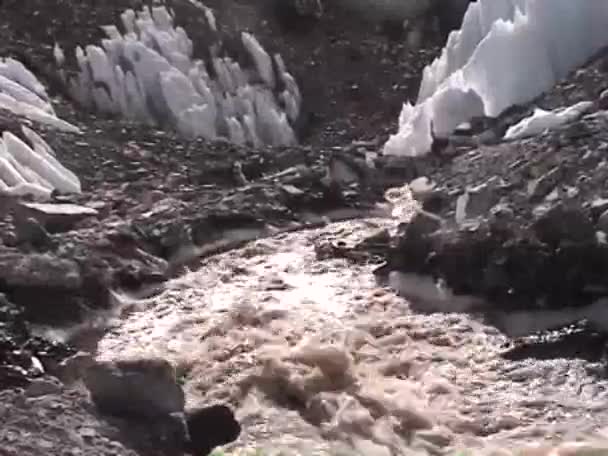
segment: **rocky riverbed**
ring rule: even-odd
[[[285,28],[268,3],[245,0],[205,1],[215,13],[227,47],[241,30],[250,29],[270,52],[280,52],[300,84],[305,104],[297,147],[251,149],[223,142],[187,141],[170,132],[87,112],[70,101],[58,82],[53,63],[53,40],[67,50],[99,40],[99,26],[114,23],[125,8],[141,6],[130,0],[68,2],[63,0],[3,1],[0,5],[0,56],[17,56],[48,86],[58,115],[80,128],[81,133],[61,133],[0,109],[0,129],[21,136],[23,122],[36,127],[65,166],[81,177],[82,195],[55,195],[47,205],[5,197],[0,198],[0,443],[1,454],[169,455],[195,450],[201,455],[217,444],[230,443],[228,449],[261,448],[266,452],[437,455],[468,448],[491,450],[542,443],[536,454],[577,454],[572,444],[550,453],[551,444],[579,439],[591,442],[608,426],[603,300],[606,294],[606,126],[606,53],[602,53],[534,103],[549,109],[587,100],[595,102],[584,117],[558,130],[514,142],[499,141],[506,128],[529,114],[534,104],[513,109],[498,119],[479,119],[450,138],[438,138],[430,157],[401,159],[382,156],[381,149],[404,101],[415,96],[422,68],[438,53],[436,42],[414,51],[372,23],[328,5],[323,16],[304,29]],[[200,9],[188,0],[173,0],[176,20],[196,43],[206,43]],[[123,358],[157,360],[150,363],[112,364]]]

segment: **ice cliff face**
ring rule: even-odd
[[[529,101],[551,87],[570,71],[583,63],[608,43],[608,2],[593,0],[481,0],[470,4],[464,18],[461,30],[451,33],[440,57],[424,70],[417,104],[405,103],[399,119],[399,131],[388,140],[384,147],[386,154],[414,156],[427,153],[432,145],[431,126],[436,136],[448,135],[460,124],[475,116],[496,116],[512,105]]]
[[[73,98],[83,105],[104,113],[118,115],[157,126],[173,128],[187,138],[202,137],[208,139],[226,138],[235,144],[266,145],[289,145],[297,142],[291,124],[298,118],[302,98],[295,80],[287,71],[280,55],[270,57],[253,35],[243,32],[241,36],[243,46],[251,55],[255,68],[245,70],[235,59],[219,56],[211,45],[211,61],[208,66],[201,60],[193,59],[193,44],[182,27],[174,27],[172,15],[163,5],[138,11],[126,10],[121,16],[124,34],[115,26],[104,26],[106,37],[99,46],[90,45],[75,50],[80,73],[75,77],[69,77],[66,72],[61,72]],[[206,19],[211,30],[216,30],[215,17],[197,1],[203,11],[202,19]],[[59,66],[64,62],[63,51],[56,46],[54,55]]]
[[[28,144],[9,131],[2,132],[0,140],[0,194],[17,195],[29,195],[38,200],[49,200],[53,189],[64,193],[81,192],[81,185],[79,179],[59,162],[50,146],[36,133],[22,124],[23,137],[27,138]],[[19,61],[8,58],[0,61],[0,108],[10,111],[20,116],[34,120],[65,131],[78,132],[78,128],[62,120],[57,117],[44,87],[32,73]]]

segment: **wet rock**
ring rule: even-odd
[[[44,374],[48,367],[54,365],[73,353],[65,344],[48,341],[42,338],[32,336],[27,322],[25,309],[8,300],[5,295],[0,294],[0,389],[19,387],[25,387],[34,379]]]
[[[431,213],[422,210],[417,212],[413,219],[406,225],[405,232],[406,238],[411,240],[422,239],[435,232],[442,227],[444,223],[441,217]]]
[[[432,195],[436,185],[425,176],[420,177],[415,179],[409,183],[410,189],[414,198],[424,204],[425,201],[429,199]]]
[[[410,222],[404,226],[395,247],[389,250],[387,264],[377,269],[374,273],[378,276],[384,275],[392,270],[400,270],[404,272],[417,272],[428,271],[429,261],[434,253],[436,237],[441,237],[439,231],[445,224],[441,217],[424,211],[419,211]]]
[[[363,184],[367,182],[374,173],[375,162],[371,160],[364,149],[361,151],[357,150],[335,152],[330,156],[328,166],[328,175],[331,181],[338,185],[351,185],[357,183]]]
[[[436,188],[427,196],[422,203],[422,209],[428,212],[438,214],[443,213],[444,210],[449,207],[450,203],[450,198],[448,192],[445,188]]]
[[[190,438],[184,413],[180,412],[176,412],[165,416],[161,416],[148,423],[150,430],[159,440],[159,447],[166,449],[170,452],[174,452],[177,448],[186,450],[189,446],[190,442]]]
[[[64,384],[70,384],[83,378],[88,368],[95,364],[95,360],[91,354],[86,352],[79,352],[61,361],[56,369],[56,374]]]
[[[241,426],[236,419],[233,412],[228,406],[222,405],[212,405],[212,406],[188,410],[186,412],[186,420],[190,441],[187,449],[195,456],[203,456],[209,454],[215,447],[233,442],[238,438],[241,432]]]
[[[380,156],[376,162],[376,166],[387,186],[400,186],[405,182],[409,182],[418,177],[428,175],[428,171],[431,166],[432,157],[410,157],[388,156]]]
[[[595,230],[591,220],[582,208],[575,206],[560,204],[551,208],[540,207],[537,212],[538,216],[533,228],[535,233],[539,240],[552,246],[556,246],[564,242],[582,243],[585,242],[593,242],[595,238]]]
[[[498,177],[494,177],[486,182],[478,186],[468,188],[457,200],[455,217],[457,223],[462,224],[465,220],[481,216],[485,216],[496,201],[495,187],[497,186]]]
[[[182,411],[185,403],[184,394],[177,382],[174,368],[168,361],[157,358],[142,358],[131,360],[122,360],[111,362],[99,362],[88,368],[85,373],[84,382],[91,394],[92,399],[100,410],[111,415],[124,416],[135,416],[152,418]]]

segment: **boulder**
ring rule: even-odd
[[[42,224],[40,224],[36,218],[30,217],[24,219],[16,218],[14,222],[16,238],[16,244],[29,244],[40,249],[50,247],[51,243],[51,239],[49,234]]]
[[[592,222],[583,209],[575,205],[569,205],[559,204],[553,207],[541,206],[537,207],[535,211],[537,218],[533,226],[534,231],[539,240],[551,246],[556,246],[563,242],[581,243],[588,242],[593,243],[595,239],[595,230]]]
[[[60,381],[52,377],[42,378],[34,379],[28,386],[25,391],[25,395],[30,398],[34,398],[43,396],[60,394],[62,391],[62,385]]]
[[[208,407],[198,408],[186,411],[186,419],[190,442],[187,449],[195,456],[204,456],[210,453],[215,447],[233,442],[239,437],[241,430],[241,426],[236,419],[233,412],[228,406],[222,405],[213,405]]]
[[[52,203],[43,203],[21,202],[15,205],[15,214],[17,218],[22,219],[34,218],[46,229],[50,232],[60,232],[69,230],[77,223],[86,218],[98,215],[98,211],[95,209],[74,204],[64,203],[60,204]]]
[[[87,369],[84,376],[84,382],[90,393],[93,401],[102,412],[117,416],[132,416],[151,419],[183,411],[185,399],[181,386],[177,382],[174,368],[168,361],[158,358],[138,358],[138,359],[97,362]]]

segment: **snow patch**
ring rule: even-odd
[[[144,7],[141,11],[127,10],[121,15],[124,34],[114,26],[101,27],[107,36],[99,46],[76,47],[76,57],[80,71],[76,77],[71,77],[61,68],[60,73],[73,98],[82,105],[107,114],[118,115],[157,126],[172,128],[187,138],[202,137],[208,139],[225,138],[237,144],[284,146],[294,144],[296,140],[291,124],[298,118],[301,104],[301,96],[294,78],[287,72],[280,56],[271,57],[251,34],[243,32],[241,36],[243,46],[251,56],[256,68],[243,69],[238,62],[227,56],[219,57],[216,42],[210,45],[211,63],[207,65],[201,60],[193,59],[193,44],[183,28],[174,26],[174,18],[164,6],[151,7]],[[200,3],[192,1],[202,10],[211,30],[216,32],[217,26],[212,11]],[[57,64],[61,67],[64,61],[63,51],[56,47],[54,52]]]
[[[425,69],[416,105],[405,103],[400,116],[398,132],[390,137],[384,147],[384,152],[393,155],[418,156],[429,152],[432,142],[432,132],[438,136],[447,136],[460,124],[475,116],[496,116],[512,105],[528,102],[552,86],[570,71],[583,63],[608,43],[608,3],[591,0],[572,1],[568,0],[481,0],[470,4],[464,17],[461,30],[451,33],[440,57]]]

